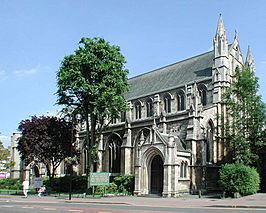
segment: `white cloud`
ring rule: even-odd
[[[3,143],[4,147],[6,148],[11,145],[11,141],[10,137],[4,135],[0,135],[0,139]]]
[[[18,77],[22,77],[35,74],[38,72],[38,68],[34,68],[30,69],[18,70],[14,71],[14,74]]]
[[[6,71],[4,70],[0,70],[0,80],[5,80],[7,77]]]

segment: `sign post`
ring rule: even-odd
[[[110,181],[110,173],[104,172],[94,172],[96,173],[91,173],[90,176],[90,184],[93,188],[93,197],[95,192],[94,187],[100,185],[104,186],[104,194],[106,190],[105,190],[107,185],[109,185]]]

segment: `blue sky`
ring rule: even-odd
[[[26,119],[33,115],[54,114],[59,107],[55,105],[56,99],[56,73],[64,56],[71,54],[78,47],[78,43],[81,37],[92,37],[97,36],[105,38],[112,44],[119,45],[127,61],[126,67],[130,70],[129,77],[137,75],[196,55],[210,50],[215,32],[219,15],[221,12],[229,42],[233,41],[235,30],[238,32],[241,50],[244,58],[249,44],[255,61],[260,87],[260,94],[266,103],[266,1],[262,0],[250,1],[246,0],[186,0],[136,0],[132,1],[128,0],[44,0],[1,0],[0,7],[0,88],[1,107],[0,114],[0,139],[4,140],[7,147],[12,133],[17,131],[18,123],[22,120]]]

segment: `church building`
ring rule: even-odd
[[[129,90],[125,95],[128,105],[128,110],[121,114],[121,118],[114,120],[107,130],[103,134],[99,143],[98,150],[99,159],[97,172],[110,172],[112,176],[131,174],[135,176],[135,184],[134,195],[141,196],[152,194],[156,194],[166,197],[176,197],[183,193],[195,193],[199,190],[208,191],[217,189],[218,170],[226,155],[226,151],[221,130],[221,120],[216,118],[225,114],[225,107],[221,101],[224,88],[230,87],[236,68],[248,63],[255,70],[255,65],[249,49],[245,61],[241,52],[237,32],[235,36],[233,42],[229,44],[221,15],[218,21],[216,33],[213,40],[213,50],[198,55],[129,79]]]

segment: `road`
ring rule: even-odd
[[[153,212],[172,213],[170,212],[187,213],[210,213],[208,212],[217,213],[231,212],[235,213],[242,212],[246,213],[250,212],[254,213],[259,212],[266,212],[266,209],[260,208],[253,209],[249,208],[238,208],[216,207],[193,207],[189,206],[175,207],[161,207],[143,206],[124,204],[115,204],[107,203],[103,204],[97,203],[83,203],[55,202],[44,202],[40,203],[36,202],[29,202],[28,203],[26,199],[22,201],[10,200],[0,200],[0,213],[20,213],[53,212],[61,213],[70,212],[79,212],[102,213],[124,213],[126,212],[131,213],[140,212],[144,213]]]

